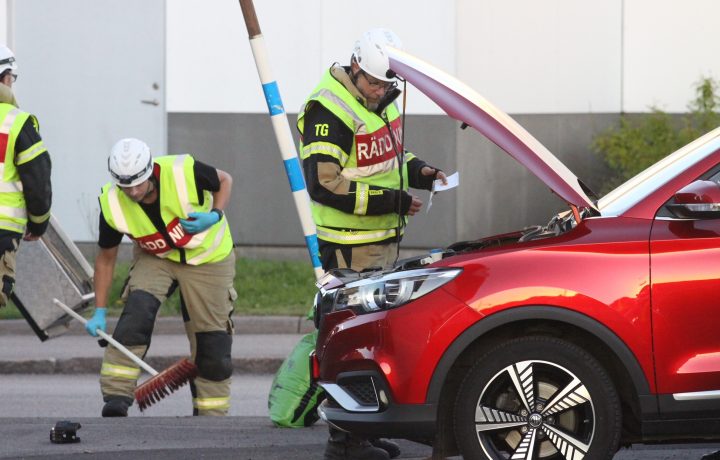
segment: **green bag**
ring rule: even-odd
[[[293,428],[310,426],[318,420],[317,408],[324,398],[324,391],[316,382],[312,381],[309,356],[315,347],[317,338],[317,330],[304,336],[281,365],[276,374],[271,387],[268,398],[268,407],[271,420],[276,426]]]

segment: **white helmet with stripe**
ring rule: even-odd
[[[7,70],[15,71],[18,67],[16,61],[13,51],[6,46],[0,44],[0,74]]]
[[[153,169],[153,159],[148,145],[142,141],[134,138],[126,138],[120,140],[112,147],[110,155],[108,159],[108,169],[115,183],[121,187],[133,187],[145,181],[151,176]]]

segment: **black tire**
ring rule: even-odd
[[[465,377],[456,399],[454,411],[455,436],[463,458],[467,460],[479,459],[588,460],[611,459],[617,450],[621,431],[621,412],[617,393],[606,371],[595,358],[578,346],[557,338],[538,336],[514,339],[500,344],[482,356]]]

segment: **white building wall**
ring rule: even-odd
[[[5,44],[12,48],[13,44],[13,40],[12,31],[9,26],[13,23],[7,19],[12,16],[12,0],[0,0],[0,41]]]
[[[269,53],[273,74],[278,83],[286,110],[295,114],[324,71],[334,62],[348,63],[355,40],[367,29],[374,27],[389,27],[400,36],[407,50],[443,68],[453,71],[455,67],[455,1],[405,0],[393,2],[366,0],[359,9],[358,3],[345,0],[311,0],[299,2],[292,0],[255,0],[255,7]],[[267,111],[248,41],[248,36],[239,4],[225,0],[172,0],[167,3],[168,17],[168,44],[167,67],[169,112],[263,113]],[[427,99],[413,91],[413,95],[408,102],[408,111],[412,113],[438,113],[438,109]]]
[[[618,112],[620,108],[620,0],[608,0],[591,2],[571,0],[545,0],[541,2],[529,0],[458,0],[458,76],[506,112],[531,114],[546,113],[587,113]]]
[[[403,40],[406,50],[456,75],[507,112],[524,114],[635,112],[648,111],[651,104],[671,112],[685,111],[694,84],[702,75],[720,78],[720,41],[715,21],[720,15],[720,2],[713,0],[602,0],[588,1],[566,0],[428,0],[364,1],[361,6],[348,0],[255,0],[255,6],[287,111],[294,114],[325,68],[334,61],[347,63],[355,39],[366,29],[378,26],[391,27]],[[253,62],[239,4],[225,0],[173,0],[168,3],[168,112],[262,113],[266,110]],[[407,110],[413,114],[440,113],[433,104],[411,90]]]
[[[686,112],[688,102],[695,97],[694,86],[703,75],[720,81],[720,28],[717,23],[720,16],[720,3],[716,0],[625,0],[624,49],[623,63],[624,71],[624,111],[629,112],[643,112],[653,105],[667,112]]]

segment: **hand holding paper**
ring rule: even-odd
[[[460,173],[456,172],[451,175],[446,177],[446,182],[444,185],[442,179],[437,179],[433,182],[433,186],[429,197],[428,204],[426,208],[426,214],[428,213],[432,205],[432,199],[433,195],[437,192],[451,189],[459,186],[459,174]]]
[[[431,192],[436,192],[451,189],[457,187],[459,184],[459,174],[460,173],[456,172],[446,178],[446,184],[443,184],[442,179],[436,179],[433,183],[433,187]]]

